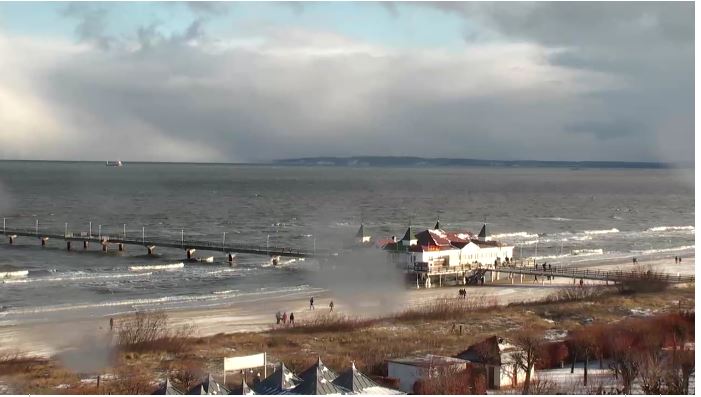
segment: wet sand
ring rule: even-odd
[[[572,279],[557,279],[536,283],[531,280],[519,285],[517,276],[513,285],[502,272],[500,281],[482,286],[460,286],[425,289],[409,289],[402,295],[399,307],[384,307],[380,297],[366,295],[351,302],[345,302],[335,297],[328,291],[315,295],[315,310],[310,310],[308,292],[289,293],[283,296],[237,301],[225,307],[178,310],[168,312],[170,323],[175,327],[183,325],[193,325],[197,336],[205,336],[223,333],[263,331],[275,326],[275,313],[279,311],[294,312],[297,323],[308,321],[315,316],[329,313],[329,301],[334,300],[334,312],[344,315],[361,317],[388,314],[431,301],[437,298],[456,298],[458,288],[466,288],[469,297],[481,300],[491,300],[501,305],[517,302],[540,300],[563,287],[572,285]],[[4,326],[0,328],[0,351],[15,351],[43,356],[50,356],[62,351],[91,343],[97,339],[109,336],[109,318],[90,318],[68,321]],[[681,264],[675,264],[673,258],[642,262],[641,266],[648,266],[654,271],[685,275],[694,274],[694,257],[686,257]],[[632,270],[632,263],[620,263],[597,267],[600,270],[614,269]],[[118,325],[120,318],[114,318]]]

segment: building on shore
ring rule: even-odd
[[[515,387],[525,381],[526,375],[526,371],[519,366],[515,357],[521,350],[507,341],[503,338],[497,336],[493,336],[471,346],[466,350],[456,355],[456,358],[462,359],[468,361],[474,365],[480,366],[486,371],[487,377],[487,387],[490,389],[498,389],[506,387]],[[534,375],[534,369],[531,367],[531,380]]]
[[[416,279],[417,283],[424,282],[428,288],[432,283],[431,279],[437,277],[440,285],[442,281],[442,276],[451,277],[463,284],[467,282],[467,276],[471,274],[474,269],[491,269],[503,263],[507,263],[512,260],[514,247],[488,238],[486,224],[484,224],[478,235],[468,232],[449,232],[442,229],[439,221],[435,223],[434,229],[428,229],[418,232],[410,225],[400,240],[395,237],[382,243],[382,247],[386,251],[389,261],[402,269]]]
[[[399,381],[399,390],[408,393],[413,393],[416,382],[421,380],[434,378],[443,375],[457,373],[467,368],[468,361],[462,359],[451,357],[430,354],[387,360],[388,377]]]

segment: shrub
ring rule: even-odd
[[[670,286],[669,275],[664,273],[654,272],[648,267],[639,266],[627,275],[624,281],[618,283],[617,286],[620,292],[626,294],[636,293],[657,292],[664,291]]]
[[[155,351],[165,351],[175,353],[183,351],[186,345],[188,338],[193,335],[194,329],[190,326],[184,326],[179,328],[171,329],[168,324],[168,316],[163,312],[137,312],[133,318],[121,322],[118,327],[118,344],[122,350],[134,352]]]
[[[583,287],[575,286],[571,286],[564,288],[558,290],[545,298],[545,303],[554,303],[578,301],[585,300],[589,300],[602,297],[615,291],[612,287],[608,287],[588,285]]]

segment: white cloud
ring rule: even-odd
[[[630,80],[618,73],[594,68],[575,68],[552,60],[559,55],[578,54],[576,47],[545,45],[530,40],[471,43],[458,50],[419,49],[398,50],[352,39],[335,33],[288,27],[252,32],[251,37],[208,37],[197,20],[183,34],[161,35],[156,28],[141,29],[138,39],[113,41],[108,51],[103,47],[34,38],[0,36],[0,57],[5,73],[0,81],[0,118],[0,157],[13,158],[103,159],[193,161],[251,161],[300,156],[327,155],[418,155],[450,157],[560,159],[650,159],[650,139],[619,134],[603,143],[593,134],[570,134],[566,129],[585,118],[600,118],[610,112],[599,96],[605,91],[629,89]]]

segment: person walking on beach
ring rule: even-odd
[[[314,310],[314,297],[311,297],[309,301],[310,305],[310,310]]]
[[[290,313],[289,319],[290,321],[290,326],[294,327],[295,323],[295,320],[294,313]]]
[[[334,307],[334,304],[332,300],[329,305],[330,309],[330,312],[332,312]]]
[[[552,265],[550,264],[548,264],[548,270],[551,271],[552,271]]]
[[[288,317],[286,312],[285,311],[282,317],[282,322],[284,326],[287,322],[287,319]]]
[[[633,264],[637,264],[637,258],[633,257],[632,260]]]
[[[279,325],[281,321],[282,317],[282,315],[280,311],[277,311],[275,315],[276,319],[276,324],[278,324]]]
[[[112,331],[114,326],[114,320],[111,316],[109,321],[110,331]]]
[[[583,279],[580,279],[579,286],[580,284],[580,288],[583,287]]]

